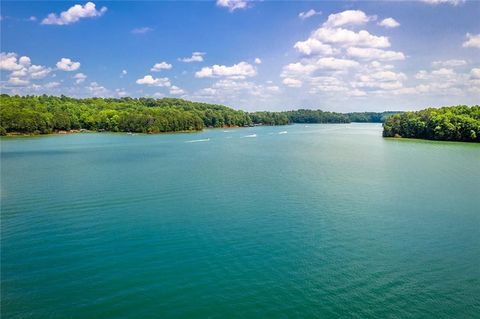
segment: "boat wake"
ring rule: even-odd
[[[210,141],[210,138],[205,138],[207,139],[203,139],[191,140],[185,142],[187,143],[193,143],[202,142],[206,142]]]
[[[257,137],[257,134],[253,134],[249,135],[243,136],[243,138],[253,138]]]

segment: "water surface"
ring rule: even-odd
[[[1,284],[2,318],[366,318],[479,318],[480,311],[480,145],[474,144],[382,139],[380,124],[311,125],[208,130],[194,134],[134,135],[101,133],[24,138],[2,138],[1,143]]]

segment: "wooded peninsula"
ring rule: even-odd
[[[240,127],[258,125],[284,125],[292,123],[336,123],[369,122],[384,123],[384,137],[410,137],[441,140],[480,141],[480,107],[457,106],[438,109],[429,109],[417,112],[361,112],[347,113],[327,112],[319,110],[301,109],[293,111],[273,112],[246,112],[221,105],[195,102],[174,98],[88,98],[80,99],[63,96],[12,96],[3,93],[0,97],[0,135],[13,134],[47,134],[62,131],[97,131],[147,133],[198,131],[208,127],[216,128],[223,127]]]

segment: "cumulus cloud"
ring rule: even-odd
[[[256,63],[254,64],[261,64],[262,62],[263,61],[259,58],[255,58],[254,62]]]
[[[309,10],[304,12],[300,12],[298,15],[299,18],[303,20],[307,19],[316,15],[320,15],[322,13],[320,12],[315,11],[317,10],[311,9]]]
[[[18,58],[17,54],[12,52],[8,53],[2,52],[0,55],[0,70],[10,72],[9,77],[8,83],[12,85],[19,86],[24,86],[29,84],[31,80],[37,80],[45,78],[51,71],[51,69],[47,67],[40,65],[33,65],[30,58],[26,56],[22,56]]]
[[[19,63],[17,61],[17,54],[12,52],[8,53],[2,52],[0,55],[0,70],[13,71],[22,69],[24,67]],[[28,57],[21,57],[20,59],[24,58],[30,60]]]
[[[292,87],[300,87],[302,86],[302,82],[300,80],[292,78],[284,78],[282,82],[284,84],[287,86]]]
[[[78,73],[73,76],[73,77],[76,81],[75,80],[76,84],[78,84],[83,83],[87,77],[85,74],[81,73]]]
[[[472,70],[471,68],[470,74],[471,78],[478,79],[480,79],[480,68],[473,68]]]
[[[172,85],[169,90],[169,93],[172,95],[180,95],[185,94],[185,91],[182,89],[174,85]]]
[[[400,26],[400,23],[398,22],[394,19],[390,17],[390,18],[383,19],[383,20],[378,23],[378,25],[388,28],[395,28]]]
[[[153,28],[147,27],[138,27],[140,28],[135,28],[130,31],[133,34],[145,34],[149,32],[153,31]]]
[[[22,79],[15,77],[10,77],[8,81],[8,83],[14,86],[25,86],[29,84],[29,81],[24,79]]]
[[[313,32],[310,38],[315,39],[323,43],[340,45],[341,46],[363,46],[368,47],[383,48],[390,47],[390,43],[388,37],[382,36],[377,36],[370,34],[367,30],[362,30],[358,32],[342,28],[327,28],[321,27]]]
[[[68,58],[61,58],[61,60],[56,63],[56,65],[59,70],[66,71],[74,71],[80,68],[80,62],[75,62]]]
[[[347,10],[342,12],[334,14],[329,14],[327,21],[322,26],[331,28],[334,27],[338,27],[346,25],[362,25],[377,18],[374,16],[367,16],[363,11],[359,10]]]
[[[318,40],[313,38],[310,38],[305,41],[300,41],[295,44],[294,47],[296,49],[301,53],[305,55],[319,54],[326,55],[330,55],[334,54],[334,50],[333,49],[330,45],[326,44],[323,43]]]
[[[195,72],[195,77],[199,78],[212,77],[235,77],[242,78],[254,76],[257,74],[255,67],[248,63],[243,61],[235,65],[230,66],[220,65],[214,65],[210,67],[204,67],[199,71]]]
[[[109,95],[109,90],[104,87],[100,85],[96,82],[91,82],[89,86],[86,87],[89,92],[94,96],[105,96]]]
[[[136,80],[136,83],[142,85],[154,86],[163,87],[170,87],[171,85],[170,81],[167,77],[159,78],[155,78],[150,75],[145,75],[143,78],[139,79]]]
[[[467,33],[466,36],[466,40],[462,45],[463,47],[468,48],[480,48],[480,34],[473,34]]]
[[[107,11],[107,7],[103,7],[98,11],[94,2],[88,2],[84,5],[76,4],[70,8],[66,11],[60,13],[60,15],[56,15],[55,13],[50,13],[47,17],[42,20],[41,24],[46,25],[66,25],[71,24],[77,22],[81,19],[86,18],[100,17]]]
[[[167,70],[172,68],[172,65],[166,62],[159,62],[161,63],[157,63],[152,67],[150,71],[155,72],[160,72],[162,70]]]
[[[404,54],[401,52],[371,48],[348,47],[347,54],[352,57],[368,60],[392,61],[397,60],[404,60],[405,58]]]
[[[226,8],[231,12],[232,12],[238,9],[244,9],[248,8],[248,0],[217,0],[216,3],[217,6]]]
[[[201,52],[193,52],[191,57],[181,58],[179,58],[179,61],[188,63],[195,62],[201,62],[204,60],[203,56],[207,53]]]

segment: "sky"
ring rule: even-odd
[[[97,1],[93,2],[67,1],[5,1],[0,2],[1,29],[0,88],[2,93],[26,95],[65,95],[75,97],[172,97],[225,105],[249,111],[308,108],[342,112],[361,111],[409,110],[450,105],[480,103],[480,1],[449,0],[395,1],[259,1],[233,0],[201,1]]]

